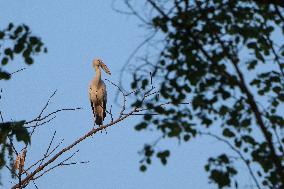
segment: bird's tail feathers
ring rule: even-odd
[[[97,106],[95,109],[95,121],[96,125],[102,125],[103,123],[103,121],[106,115],[105,116],[105,112],[101,106]]]
[[[98,125],[102,125],[102,117],[101,117],[97,115],[96,118],[95,123]]]

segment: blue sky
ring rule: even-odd
[[[91,64],[94,57],[101,57],[112,72],[111,76],[103,75],[117,84],[121,68],[131,53],[147,34],[146,30],[139,26],[139,21],[134,17],[118,14],[111,9],[111,0],[86,0],[82,1],[76,0],[45,1],[29,0],[1,0],[0,5],[1,9],[0,14],[1,19],[0,27],[4,29],[10,21],[16,24],[24,23],[30,26],[33,33],[41,37],[48,49],[48,53],[36,57],[34,66],[26,66],[21,59],[17,59],[5,68],[9,71],[13,71],[25,67],[29,69],[19,73],[10,81],[0,83],[3,90],[3,98],[1,102],[1,110],[4,110],[4,120],[11,120],[31,119],[38,114],[48,98],[54,90],[58,91],[48,110],[49,112],[58,108],[83,107],[80,111],[62,113],[51,123],[37,130],[32,140],[31,147],[28,152],[27,163],[33,162],[42,156],[54,131],[57,130],[56,143],[63,139],[62,148],[91,129],[93,121],[88,95],[88,85],[94,74]],[[142,148],[144,143],[153,141],[159,136],[155,133],[147,132],[141,133],[135,132],[133,126],[139,121],[140,117],[132,117],[108,129],[108,134],[100,133],[78,145],[73,151],[80,150],[73,160],[78,161],[90,161],[89,164],[71,166],[58,168],[36,181],[37,185],[40,189],[89,188],[111,189],[150,188],[189,188],[198,189],[217,188],[213,185],[209,185],[203,166],[210,155],[215,155],[227,149],[213,140],[207,139],[195,140],[190,143],[180,145],[174,140],[164,141],[160,144],[161,148],[172,148],[172,155],[167,166],[162,166],[156,159],[146,173],[140,173],[139,168],[139,162],[141,158],[137,152]],[[9,188],[12,184],[8,174],[5,170],[2,175],[3,188]],[[107,85],[109,97],[108,105],[114,104],[115,90],[113,86]],[[130,82],[132,77],[126,75],[124,80],[126,87]],[[27,188],[34,188],[32,184]],[[117,111],[118,106],[113,105]]]

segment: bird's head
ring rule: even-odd
[[[97,59],[97,58],[93,60],[93,67],[96,68],[97,67],[101,67],[107,74],[111,75],[111,73],[107,66],[105,65],[101,59]]]
[[[102,62],[102,60],[101,59],[97,59],[97,58],[93,60],[93,67],[100,66],[100,62]]]

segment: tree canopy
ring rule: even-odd
[[[170,0],[146,0],[144,12],[139,12],[134,5],[131,0],[124,0],[130,11],[146,24],[149,30],[156,33],[156,36],[148,41],[157,41],[158,57],[149,59],[150,55],[143,59],[133,74],[133,81],[131,85],[133,89],[147,88],[152,79],[159,82],[160,95],[147,101],[146,108],[152,109],[135,128],[137,131],[154,130],[162,135],[162,140],[174,138],[180,141],[189,142],[198,136],[203,135],[213,137],[229,146],[236,155],[236,159],[230,157],[227,153],[223,153],[216,157],[209,157],[208,162],[204,167],[208,174],[210,181],[215,183],[219,188],[230,187],[238,187],[237,174],[242,171],[235,166],[237,161],[241,161],[246,167],[254,182],[254,188],[269,188],[280,189],[284,188],[284,139],[283,131],[284,125],[283,113],[284,91],[284,1],[248,0]],[[153,157],[160,159],[162,164],[167,164],[167,160],[171,154],[169,149],[157,150],[157,143],[145,145],[140,169],[145,172]],[[158,106],[161,101],[172,102],[171,106],[164,107]],[[191,105],[179,105],[185,101],[191,101]],[[139,104],[139,98],[133,105]],[[148,78],[151,71],[152,77]]]
[[[16,56],[20,57],[24,60],[25,64],[30,65],[34,63],[34,56],[43,52],[47,52],[47,50],[43,43],[39,37],[32,34],[30,29],[28,25],[23,24],[16,26],[11,22],[6,28],[0,31],[0,62],[1,60],[0,69],[0,82],[9,82],[4,80],[9,80],[13,74],[17,72],[22,70],[24,68],[14,71],[15,72],[10,72],[4,69],[7,64],[13,61]],[[13,146],[12,142],[15,138],[19,142],[23,142],[26,144],[30,144],[30,138],[28,130],[24,126],[26,120],[16,121],[5,121],[1,112],[5,110],[0,109],[0,148],[0,170],[6,165],[6,154],[8,154],[11,166],[14,162],[13,151]],[[2,88],[0,88],[0,101],[2,94]],[[15,170],[11,170],[13,175]]]

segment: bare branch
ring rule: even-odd
[[[19,72],[26,70],[26,68],[22,68],[22,69],[17,70],[9,74],[12,75]]]
[[[120,118],[122,116],[124,111],[125,111],[126,107],[126,96],[125,92],[121,89],[122,88],[118,86],[118,85],[107,79],[104,79],[113,85],[119,90],[123,97],[123,104],[120,114],[119,112]]]
[[[54,155],[48,159],[45,163],[42,163],[45,159],[51,155],[59,146],[61,143],[54,148],[54,149],[50,151],[50,147],[54,140],[55,132],[49,144],[45,154],[44,153],[44,157],[39,160],[27,169],[26,168],[25,173],[31,169],[33,167],[39,163],[40,163],[34,171],[33,171],[24,178],[22,179],[20,183],[17,184],[12,187],[14,189],[18,188],[21,185],[26,185],[32,180],[34,180],[40,177],[51,170],[59,166],[75,164],[74,162],[72,163],[64,163],[75,155],[77,151],[70,156],[59,164],[55,165],[44,171],[44,169],[50,165],[56,160],[64,154],[72,149],[77,145],[86,139],[95,134],[99,131],[101,131],[120,122],[130,116],[141,111],[138,107],[134,107],[131,111],[126,114],[122,115],[120,115],[117,119],[112,121],[108,124],[102,125],[98,128],[94,128],[76,140],[71,144],[62,149]],[[150,90],[146,91],[141,101],[143,103],[147,96],[148,95],[153,91],[154,87],[153,86]],[[44,118],[41,118],[41,113],[38,119],[42,120]],[[125,104],[123,109],[122,113],[125,109]],[[48,114],[48,115],[44,117],[47,117],[51,114]],[[124,100],[124,104],[125,102],[127,100]],[[35,175],[39,174],[39,176]],[[118,85],[113,84],[116,86]],[[123,94],[125,94],[124,91]]]
[[[134,15],[146,25],[150,25],[150,23],[143,18],[134,8],[129,2],[129,0],[124,0],[125,3],[127,7],[131,10],[131,14]]]
[[[37,122],[42,121],[48,118],[53,115],[58,113],[62,111],[74,111],[83,109],[81,108],[62,108],[64,109],[59,109],[48,114],[42,117],[41,116],[41,115],[38,117],[30,121],[25,122],[25,124],[29,124],[33,122]]]
[[[145,37],[147,38],[141,42],[133,51],[128,58],[126,62],[122,68],[120,72],[119,82],[119,86],[122,88],[123,87],[122,84],[123,74],[125,71],[125,70],[130,63],[130,62],[132,59],[141,48],[146,44],[156,35],[157,31],[156,29],[149,37]]]
[[[3,114],[2,116],[2,111],[0,109],[0,116],[2,124],[4,121]],[[3,91],[1,87],[0,92],[0,101],[2,99],[2,95]]]
[[[65,140],[61,140],[59,144],[53,148],[50,152],[34,163],[28,168],[25,170],[28,171],[33,167],[37,165],[39,163],[43,161],[48,157],[57,149],[58,149],[63,142]]]
[[[46,124],[50,122],[57,117],[55,116],[41,123],[36,122],[36,124],[34,125],[29,126],[25,126],[25,128],[35,128]]]

